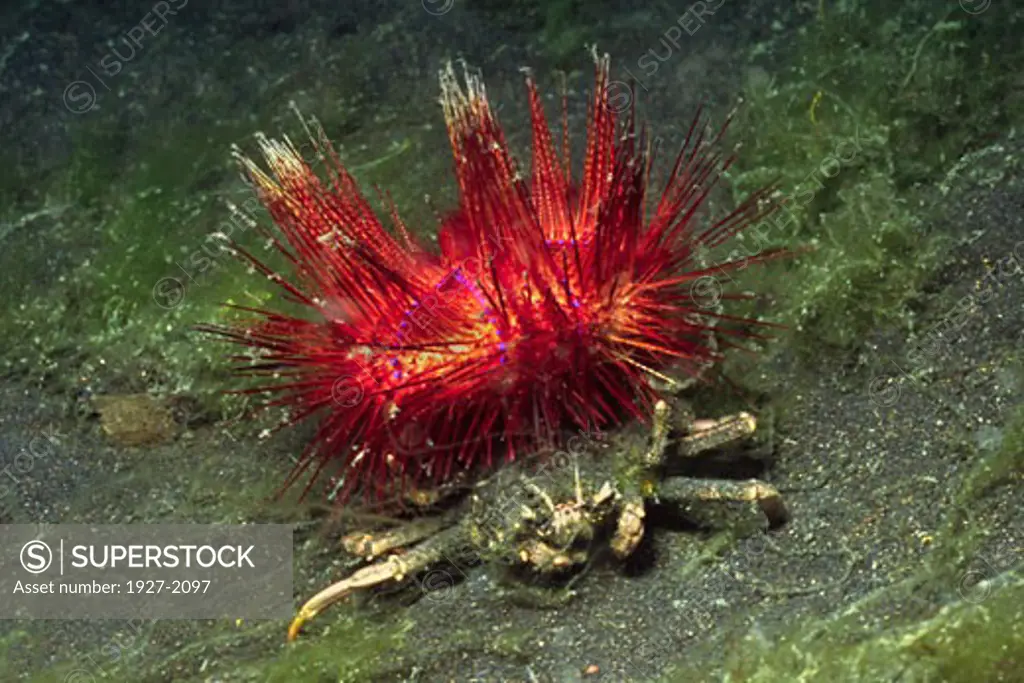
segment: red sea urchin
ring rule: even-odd
[[[337,498],[343,502],[358,493],[377,503],[408,485],[444,483],[459,471],[513,460],[519,452],[556,441],[563,426],[592,429],[647,415],[655,392],[648,380],[670,366],[694,373],[718,359],[713,332],[747,336],[755,321],[733,318],[702,306],[691,294],[693,283],[773,255],[767,253],[706,268],[699,257],[775,209],[766,187],[724,217],[700,228],[697,214],[730,161],[719,150],[723,132],[708,137],[698,111],[659,200],[649,213],[647,190],[654,156],[644,131],[635,131],[632,105],[622,126],[610,101],[608,56],[598,59],[583,172],[578,185],[570,179],[567,134],[557,154],[534,81],[527,79],[533,134],[532,174],[526,178],[513,159],[478,76],[459,82],[450,66],[441,73],[441,97],[454,157],[461,204],[440,228],[438,257],[413,240],[393,210],[398,239],[384,228],[318,126],[315,145],[332,174],[328,185],[320,180],[289,141],[258,140],[272,177],[245,156],[235,153],[284,239],[270,236],[294,267],[288,280],[236,245],[238,253],[310,312],[305,318],[241,307],[257,317],[230,327],[206,326],[202,328],[259,351],[254,358],[240,355],[241,371],[275,380],[245,392],[277,394],[269,404],[290,407],[289,424],[320,414],[319,428],[285,486],[312,468],[308,489],[328,464],[336,466]]]

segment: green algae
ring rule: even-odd
[[[982,604],[963,602],[947,606],[925,619],[908,624],[890,627],[861,640],[850,640],[850,630],[856,630],[856,613],[833,621],[813,624],[769,646],[754,635],[744,639],[731,654],[725,681],[750,682],[789,680],[841,682],[895,680],[965,683],[981,680],[996,681],[1019,681],[1019,664],[1024,658],[1024,630],[1020,624],[1017,605],[1024,596],[1024,581],[1019,577],[1008,577],[994,598]],[[681,672],[665,679],[671,681],[701,680]]]
[[[1015,484],[1024,480],[1024,407],[1019,407],[999,434],[1000,446],[994,455],[982,461],[971,473],[957,500],[959,505],[965,506],[983,497],[999,486]]]
[[[773,299],[772,318],[792,328],[789,341],[810,353],[855,349],[878,323],[914,328],[913,302],[949,252],[950,239],[929,229],[935,218],[929,186],[939,180],[952,163],[983,145],[991,129],[1024,119],[1020,100],[1005,96],[1009,61],[993,46],[1008,45],[1012,31],[989,21],[971,24],[966,16],[918,3],[891,4],[866,2],[822,3],[818,17],[802,27],[794,44],[785,47],[769,40],[754,47],[734,136],[744,144],[729,180],[737,197],[777,180],[785,210],[739,237],[731,257],[754,255],[771,248],[812,248],[795,262],[776,264],[769,273],[743,272],[737,278],[739,286]],[[782,54],[788,66],[773,75],[759,65],[763,54],[776,64]]]
[[[239,683],[292,683],[297,680],[330,683],[368,683],[381,680],[389,672],[388,655],[402,647],[405,625],[394,620],[381,624],[372,624],[363,619],[335,620],[330,629],[316,638],[285,645],[283,641],[284,624],[277,622],[233,624],[226,621],[194,630],[190,635],[190,642],[183,647],[155,650],[155,644],[147,640],[152,637],[152,627],[144,625],[133,637],[129,628],[119,641],[129,646],[115,649],[108,643],[92,651],[81,651],[70,661],[49,667],[27,679],[28,683],[63,683],[80,680],[129,680],[141,682],[167,680],[198,683],[210,680],[209,675],[201,672],[203,660],[217,667],[231,667],[230,680]],[[0,666],[7,659],[0,653]]]

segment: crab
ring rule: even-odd
[[[755,431],[756,419],[746,411],[718,419],[696,419],[688,404],[677,396],[656,401],[649,427],[637,423],[610,435],[583,434],[568,440],[568,449],[544,458],[511,463],[472,485],[457,502],[436,516],[420,517],[403,526],[377,533],[355,532],[342,537],[343,549],[371,563],[313,596],[301,608],[289,628],[288,639],[295,640],[303,626],[329,606],[358,591],[408,579],[444,562],[497,561],[547,577],[572,573],[590,561],[602,544],[620,561],[633,555],[644,536],[648,503],[660,502],[695,508],[722,502],[747,503],[771,529],[785,522],[787,513],[779,490],[761,479],[709,479],[669,476],[669,465],[748,439]]]

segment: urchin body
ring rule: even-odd
[[[567,574],[580,568],[606,547],[620,560],[630,557],[644,538],[647,503],[655,501],[698,507],[727,501],[748,503],[757,507],[770,527],[785,522],[786,510],[777,488],[759,479],[703,479],[665,476],[665,469],[673,460],[692,458],[746,439],[754,433],[756,421],[748,412],[713,420],[696,420],[684,400],[673,398],[657,401],[651,425],[632,424],[612,434],[569,442],[570,449],[539,461],[523,459],[478,482],[435,516],[418,518],[406,525],[375,533],[355,532],[341,539],[345,550],[371,563],[313,597],[301,608],[288,633],[294,639],[303,625],[328,606],[359,590],[405,581],[438,564],[476,560],[497,562],[548,577]]]
[[[440,72],[441,98],[453,154],[460,204],[438,227],[436,251],[414,239],[393,209],[394,230],[387,230],[319,127],[308,131],[328,176],[322,180],[291,142],[258,138],[266,169],[236,149],[237,158],[275,224],[267,240],[293,267],[279,274],[239,244],[230,248],[301,308],[299,314],[283,313],[272,299],[266,309],[241,306],[230,324],[199,327],[248,350],[235,358],[238,371],[262,383],[242,391],[272,397],[268,405],[286,407],[284,425],[318,418],[319,425],[284,487],[306,478],[306,493],[332,475],[331,490],[339,506],[353,500],[386,504],[410,488],[434,488],[476,470],[494,470],[559,440],[564,428],[609,427],[642,418],[660,395],[648,380],[674,367],[693,375],[722,357],[711,341],[718,334],[737,340],[756,338],[767,323],[720,312],[716,302],[746,294],[700,294],[717,277],[778,255],[777,249],[711,265],[705,258],[739,232],[775,212],[772,186],[756,191],[723,216],[710,216],[707,198],[733,162],[721,144],[728,123],[715,132],[698,110],[658,196],[651,183],[657,146],[629,108],[622,110],[610,99],[609,59],[597,57],[582,173],[572,174],[566,121],[560,153],[534,80],[526,79],[533,140],[530,171],[516,161],[478,75],[458,78],[450,67]]]

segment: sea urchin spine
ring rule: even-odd
[[[460,199],[458,209],[442,223],[437,256],[413,240],[392,209],[398,238],[384,228],[319,127],[310,136],[331,174],[323,183],[290,143],[258,138],[269,172],[235,152],[283,238],[267,233],[292,265],[293,275],[285,279],[236,244],[237,252],[309,311],[305,318],[243,307],[255,317],[228,327],[204,326],[205,330],[258,350],[255,359],[240,355],[241,371],[273,380],[245,392],[276,394],[270,404],[290,407],[292,423],[317,415],[322,421],[287,484],[312,468],[308,489],[327,465],[337,466],[338,498],[344,502],[357,492],[378,503],[408,486],[446,482],[458,472],[514,459],[519,452],[555,442],[566,425],[593,430],[647,413],[655,394],[648,379],[671,367],[695,373],[718,359],[713,333],[747,335],[755,321],[732,318],[704,306],[690,294],[694,282],[775,255],[767,253],[706,268],[700,256],[775,209],[768,188],[752,195],[727,216],[703,225],[697,216],[730,160],[720,151],[723,129],[710,137],[698,111],[659,200],[649,208],[647,193],[654,155],[645,132],[635,130],[632,106],[622,126],[609,99],[608,57],[598,58],[582,176],[577,183],[570,176],[567,135],[558,154],[534,81],[527,77],[533,136],[532,172],[526,177],[513,159],[479,78],[468,74],[461,83],[450,66],[441,73],[441,97],[453,152]]]

